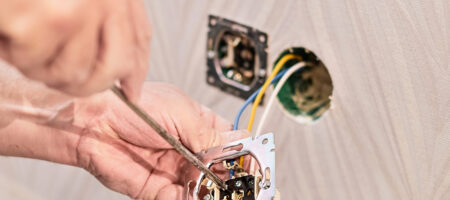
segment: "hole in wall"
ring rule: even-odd
[[[331,77],[324,63],[311,51],[302,47],[293,47],[283,51],[275,62],[274,67],[284,55],[291,54],[301,57],[301,60],[290,60],[284,64],[283,69],[288,68],[300,62],[305,62],[305,66],[293,74],[291,76],[283,86],[277,96],[278,101],[283,109],[283,111],[296,121],[302,123],[306,123],[315,121],[322,117],[329,109],[331,105],[331,98],[333,90],[333,86]]]

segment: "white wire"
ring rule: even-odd
[[[277,84],[271,95],[271,96],[267,104],[263,114],[256,130],[255,134],[252,133],[252,138],[254,139],[261,134],[264,123],[268,116],[268,114],[272,105],[275,101],[275,99],[282,87],[291,75],[295,73],[297,70],[307,65],[306,64],[305,62],[300,62],[289,68],[287,72],[285,73]],[[252,158],[250,162],[250,174],[254,174],[255,170],[256,160]]]
[[[299,69],[305,66],[306,64],[305,62],[301,62],[296,64],[290,68],[288,70],[282,77],[278,83],[273,91],[264,111],[257,128],[255,134],[252,133],[253,138],[255,138],[261,134],[263,126],[268,116],[268,114],[278,94],[282,87],[291,75],[297,71]]]

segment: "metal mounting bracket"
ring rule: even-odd
[[[275,163],[275,147],[273,133],[268,133],[258,137],[253,140],[251,137],[240,140],[224,145],[211,148],[198,154],[198,156],[203,163],[209,168],[214,164],[227,160],[234,159],[246,155],[250,155],[254,157],[260,166],[262,177],[261,181],[259,183],[260,190],[256,196],[256,200],[272,200],[275,196],[276,186]],[[187,191],[185,199],[189,200],[189,196],[192,194],[194,200],[200,200],[199,194],[202,181],[205,179],[205,174],[198,171],[198,180],[190,180],[187,185]],[[196,185],[190,194],[190,184],[195,182]]]

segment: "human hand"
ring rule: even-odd
[[[113,93],[109,91],[85,98],[74,99],[24,78],[12,68],[0,68],[0,96],[3,100],[0,104],[0,155],[25,157],[44,160],[64,164],[78,166],[86,169],[98,178],[103,184],[112,189],[134,198],[145,199],[181,199],[181,191],[186,180],[192,180],[196,174],[195,170],[184,170],[191,166],[149,127],[133,114]],[[148,83],[145,88],[145,92],[139,104],[166,129],[190,149],[195,152],[245,137],[248,133],[224,132],[231,129],[231,125],[206,108],[194,102],[176,88],[160,83]],[[223,177],[227,174],[214,171]]]
[[[63,1],[43,0],[38,1],[30,0],[0,0],[0,57],[16,67],[29,78],[43,82],[48,86],[76,96],[86,96],[109,88],[116,80],[120,80],[122,88],[129,99],[136,102],[147,71],[149,51],[150,27],[142,0],[120,0],[116,1],[100,0],[95,1],[87,0],[67,0]]]
[[[189,163],[180,155],[153,130],[132,112],[112,92],[106,92],[80,101],[75,111],[76,123],[85,128],[82,135],[77,148],[77,157],[78,165],[86,169],[91,173],[107,187],[136,199],[160,199],[165,200],[182,199],[184,185],[189,172],[184,170]],[[205,149],[239,139],[249,135],[243,132],[228,132],[231,128],[231,124],[216,115],[210,110],[194,102],[179,90],[170,85],[159,83],[147,83],[144,87],[144,91],[138,104],[162,125],[170,133],[187,147],[195,153]]]

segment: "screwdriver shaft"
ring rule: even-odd
[[[223,180],[222,180],[208,168],[189,150],[171,135],[158,123],[150,116],[139,107],[127,99],[122,90],[115,86],[114,85],[111,89],[127,106],[145,122],[156,131],[159,135],[179,152],[183,156],[192,164],[201,171],[220,188],[226,189],[226,186]]]

